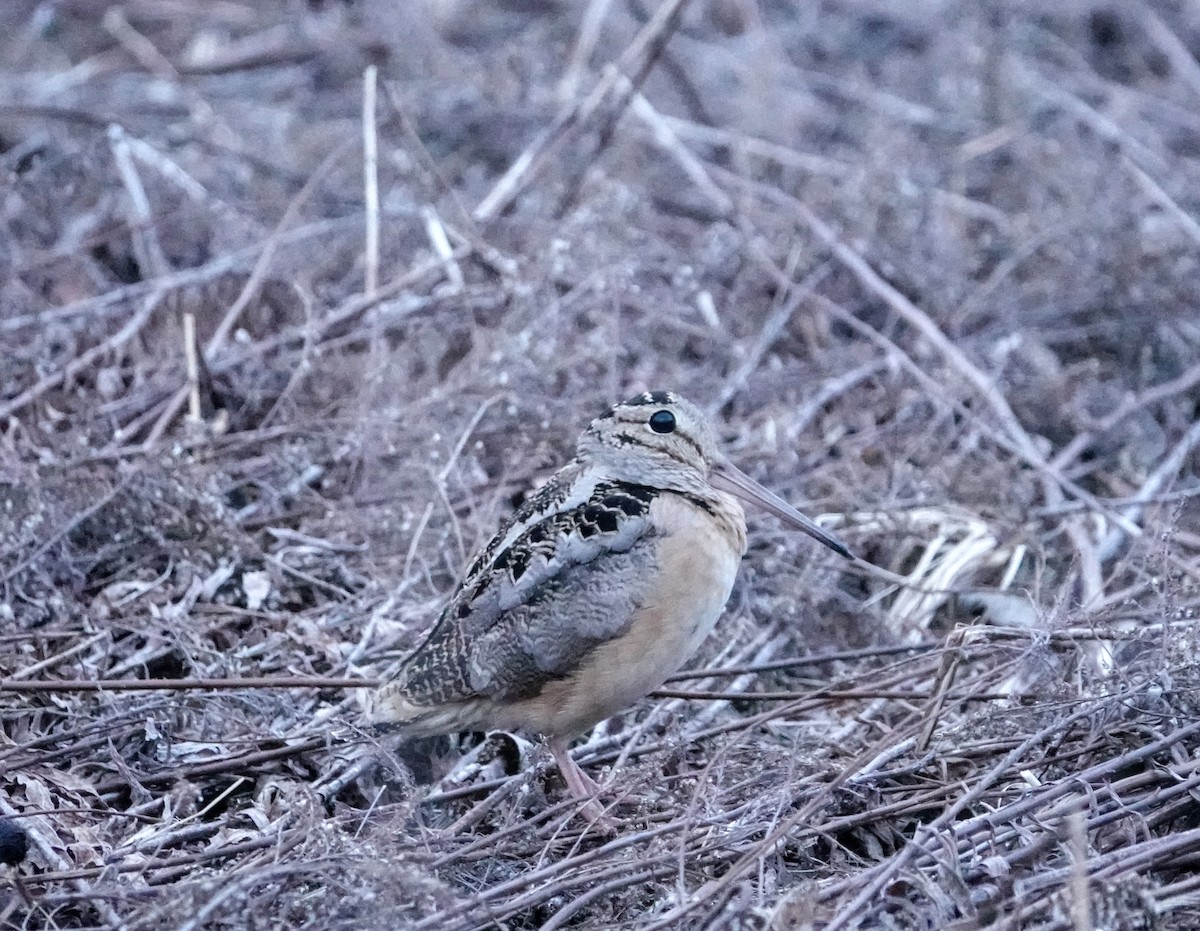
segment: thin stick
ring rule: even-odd
[[[832,269],[831,262],[824,262],[789,289],[784,300],[780,301],[767,317],[756,340],[737,369],[728,379],[719,393],[714,408],[720,410],[742,391],[772,346],[779,338],[796,311],[828,277]]]
[[[211,105],[180,78],[179,72],[173,64],[151,41],[132,26],[121,7],[113,6],[106,11],[101,24],[141,66],[164,81],[169,82],[187,101],[192,115],[200,126],[212,129],[217,142],[241,152],[244,148],[243,142],[217,114]]]
[[[129,679],[101,679],[93,680],[71,679],[48,681],[26,681],[0,678],[0,692],[16,692],[31,693],[190,690],[283,689],[318,688],[376,688],[382,684],[382,680],[362,678],[348,678],[309,676],[286,677],[215,678],[137,680]]]
[[[1140,519],[1144,508],[1144,502],[1156,495],[1165,484],[1176,476],[1195,446],[1200,443],[1200,422],[1192,425],[1180,440],[1167,454],[1132,497],[1135,503],[1121,509],[1119,513],[1125,520],[1135,521]],[[1099,559],[1104,562],[1115,554],[1125,536],[1123,527],[1113,527],[1099,544]]]
[[[378,160],[376,99],[377,95],[377,66],[371,65],[364,70],[362,116],[364,188],[366,227],[365,245],[364,249],[365,273],[364,295],[370,296],[374,294],[378,285],[380,239],[379,226]]]
[[[799,666],[816,665],[829,662],[854,660],[895,655],[899,653],[923,653],[935,650],[942,646],[942,642],[926,642],[855,650],[813,654],[808,656],[783,658],[755,664],[713,669],[686,670],[670,676],[664,681],[668,682],[711,677],[723,677],[793,668]]]
[[[1137,21],[1170,62],[1172,71],[1179,76],[1194,94],[1200,94],[1200,67],[1194,53],[1180,37],[1175,33],[1149,4],[1141,2]]]
[[[1077,435],[1055,455],[1050,465],[1055,469],[1064,470],[1099,437],[1109,432],[1131,415],[1144,408],[1187,391],[1200,382],[1200,365],[1192,365],[1177,378],[1156,385],[1126,399],[1113,411],[1100,420],[1092,427]],[[1119,503],[1119,499],[1111,499],[1114,506]]]
[[[437,255],[444,261],[447,277],[455,291],[464,288],[465,281],[462,271],[456,259],[445,228],[433,205],[425,205],[420,209],[427,236]]]
[[[186,364],[186,371],[188,390],[189,418],[192,422],[199,423],[202,418],[199,387],[199,360],[196,342],[196,334],[195,317],[193,312],[188,311],[183,314],[184,347]]]
[[[635,37],[616,62],[606,67],[603,76],[586,98],[567,107],[543,133],[521,154],[472,212],[476,222],[486,222],[502,213],[533,179],[547,157],[573,128],[586,123],[601,107],[610,96],[618,98],[618,112],[629,102],[629,94],[620,100],[622,87],[634,90],[641,84],[660,51],[675,29],[687,0],[665,0]],[[627,71],[632,75],[627,84],[623,84]]]
[[[491,406],[504,397],[500,394],[495,394],[485,399],[479,406],[461,433],[453,449],[447,458],[446,464],[439,472],[436,477],[439,484],[445,483],[456,464],[466,444]]]
[[[69,864],[60,854],[60,848],[48,838],[54,835],[45,816],[25,820],[23,828],[33,847],[51,870],[66,872]],[[84,897],[90,899],[105,923],[115,928],[125,926],[112,907],[104,900],[96,896],[93,890],[79,878],[71,878],[71,885]],[[10,818],[15,817],[21,814],[8,800],[6,795],[0,797],[0,814]],[[5,917],[9,914],[6,910]]]
[[[243,313],[257,293],[286,230],[296,218],[302,205],[307,201],[323,178],[341,160],[350,143],[345,142],[333,150],[317,168],[289,203],[278,223],[266,240],[252,269],[241,291],[222,319],[205,347],[205,356],[209,359],[223,346]],[[170,398],[142,445],[143,451],[149,451],[162,436],[187,398],[187,385]]]
[[[584,13],[577,37],[566,69],[557,89],[559,99],[566,103],[575,99],[584,74],[587,69],[587,63],[599,40],[604,19],[612,0],[590,0]]]
[[[1086,819],[1083,813],[1076,811],[1067,817],[1068,838],[1071,852],[1070,881],[1070,912],[1075,931],[1088,931],[1092,926],[1090,915],[1088,863],[1088,844]]]
[[[151,275],[158,276],[164,274],[171,269],[165,257],[153,223],[153,213],[148,196],[135,166],[125,132],[119,125],[113,124],[108,131],[109,142],[120,177],[129,197],[133,216],[133,246],[139,266]]]
[[[946,687],[940,684],[936,690],[837,689],[821,688],[805,690],[755,692],[745,691],[711,691],[660,689],[648,693],[651,698],[677,698],[695,701],[784,702],[818,698],[822,702],[881,699],[898,700],[919,702],[934,699],[938,701],[938,709],[946,701],[981,700],[995,701],[1012,699],[1012,694],[1004,692],[969,692],[948,694]],[[1022,692],[1023,699],[1037,697]]]
[[[43,542],[0,578],[0,585],[7,583],[24,571],[44,553],[110,503],[134,481],[136,473],[132,471],[110,490],[105,492],[87,508],[76,514],[63,526],[48,534]]]
[[[164,293],[205,285],[233,271],[242,269],[262,251],[258,243],[220,255],[202,266],[181,270],[114,288],[104,293],[52,308],[45,308],[36,313],[24,314],[0,320],[0,333],[13,332],[29,327],[44,327],[49,324],[87,316],[94,321],[123,312],[126,303],[160,290]],[[294,244],[321,237],[339,235],[356,223],[352,218],[341,217],[312,222],[281,234],[280,244]]]

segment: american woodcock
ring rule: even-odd
[[[730,464],[719,451],[714,429],[698,407],[672,392],[656,391],[634,396],[592,422],[578,440],[576,456],[524,503],[474,559],[456,593],[425,640],[404,663],[396,678],[375,692],[368,716],[414,737],[468,730],[524,728],[545,735],[571,794],[588,800],[599,789],[568,755],[569,740],[660,686],[705,640],[726,603],[747,542],[742,500],[757,504],[849,559],[845,544]]]

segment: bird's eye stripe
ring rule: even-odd
[[[684,433],[677,432],[676,435],[679,439],[689,445],[702,460],[704,457],[704,452],[698,442],[692,437]]]

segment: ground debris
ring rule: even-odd
[[[1200,239],[1196,29],[1168,3],[1125,8],[1086,0],[1030,18],[1024,3],[729,2],[609,3],[119,4],[9,0],[0,22],[0,928],[773,928],[1189,929],[1199,926],[1200,612]],[[580,427],[614,400],[669,387],[712,407],[733,461],[825,522],[886,576],[848,565],[752,514],[749,552],[718,636],[661,692],[589,734],[577,758],[602,783],[620,831],[604,834],[579,816],[541,747],[519,735],[463,735],[402,744],[363,729],[356,681],[386,676],[438,615],[470,552],[571,450]],[[364,193],[364,85],[374,87],[375,194]],[[102,679],[162,688],[84,690]]]

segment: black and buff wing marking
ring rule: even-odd
[[[657,490],[619,482],[597,483],[585,502],[531,521],[515,538],[510,532],[521,516],[501,530],[472,566],[464,582],[426,640],[402,667],[396,685],[412,703],[433,705],[482,698],[504,700],[534,697],[546,683],[570,672],[593,646],[617,635],[625,629],[643,598],[645,585],[635,583],[652,577],[650,506]],[[507,537],[512,537],[507,546],[498,545]]]

